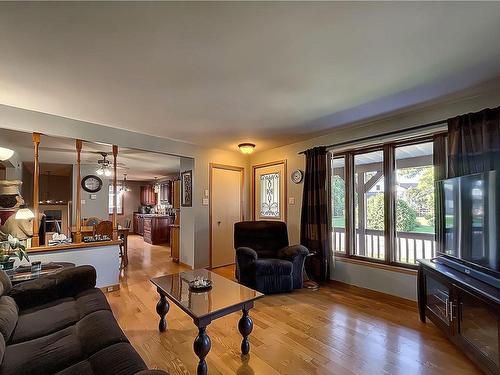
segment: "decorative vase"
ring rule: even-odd
[[[13,269],[13,268],[15,261],[14,259],[9,259],[8,261],[0,262],[0,269],[7,270]]]

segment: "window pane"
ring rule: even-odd
[[[429,259],[435,256],[435,239],[434,184],[433,155],[433,142],[427,142],[413,145],[397,147],[395,151],[396,165],[396,182],[397,186],[396,203],[396,245],[394,260],[401,263],[416,264],[417,259]]]
[[[117,214],[123,214],[123,210],[122,203],[123,195],[122,197],[123,192],[120,185],[117,185],[118,196],[117,197]],[[109,185],[109,193],[108,197],[109,199],[108,203],[109,211],[108,211],[110,215],[113,214],[114,194],[113,189],[113,185]]]
[[[354,159],[355,187],[355,195],[354,199],[355,205],[355,220],[356,230],[355,255],[383,260],[385,256],[384,229],[384,185],[383,162],[383,151],[375,151],[367,153],[355,155]]]
[[[331,168],[331,211],[332,217],[331,221],[332,227],[332,248],[334,252],[338,252],[345,253],[345,158],[345,157],[332,159]]]
[[[280,176],[278,172],[273,173],[263,174],[260,177],[261,189],[260,187],[261,195],[260,217],[279,218],[280,216],[279,194],[280,190]]]

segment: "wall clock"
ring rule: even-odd
[[[291,180],[296,184],[298,184],[302,182],[304,175],[303,171],[299,169],[293,171],[291,175]]]
[[[98,176],[92,175],[88,175],[82,179],[81,184],[82,188],[86,191],[90,193],[95,193],[101,190],[103,184],[102,180]]]

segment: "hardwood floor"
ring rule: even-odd
[[[207,359],[210,374],[270,375],[275,374],[333,374],[337,375],[368,374],[480,374],[479,370],[430,323],[426,325],[419,322],[415,303],[337,283],[331,283],[316,291],[303,290],[283,295],[267,296],[257,302],[250,314],[254,322],[254,329],[250,337],[251,349],[249,358],[240,358],[241,337],[236,327],[241,314],[233,314],[215,321],[206,328],[212,342],[212,347]],[[168,328],[163,334],[158,331],[158,317],[155,310],[158,297],[155,289],[149,281],[151,277],[186,269],[170,261],[168,247],[146,245],[139,236],[129,236],[129,265],[122,275],[121,290],[106,294],[120,325],[133,345],[149,366],[166,370],[171,374],[195,374],[197,362],[192,346],[197,330],[188,316],[173,304],[167,316]],[[233,278],[233,267],[227,267],[215,270],[221,275]]]

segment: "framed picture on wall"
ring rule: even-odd
[[[192,207],[192,170],[187,170],[189,171],[182,172],[181,175],[181,206],[186,207]]]

